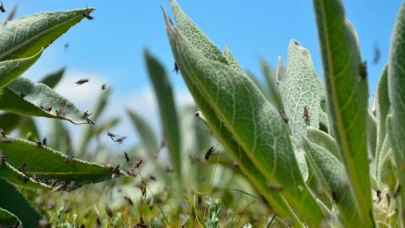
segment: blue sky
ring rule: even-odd
[[[177,93],[178,102],[191,101],[180,75],[172,74],[173,58],[165,31],[162,13],[158,4],[162,4],[170,11],[168,0],[118,1],[91,1],[19,0],[18,5],[17,16],[43,11],[66,10],[91,6],[97,9],[92,14],[96,19],[92,21],[85,20],[71,29],[50,46],[44,53],[42,57],[24,76],[36,80],[46,74],[63,66],[67,66],[67,80],[85,76],[90,78],[90,84],[72,91],[71,86],[60,87],[59,91],[68,98],[75,95],[81,95],[71,100],[87,101],[77,105],[89,110],[89,102],[94,100],[102,83],[106,82],[113,87],[112,101],[106,116],[123,115],[125,106],[138,111],[146,117],[151,116],[152,123],[158,123],[155,113],[149,116],[149,112],[156,112],[149,79],[146,74],[142,48],[148,47],[167,68]],[[322,70],[318,38],[312,1],[308,0],[282,1],[261,0],[251,1],[217,0],[191,1],[177,0],[182,8],[222,50],[225,43],[231,50],[243,67],[262,77],[258,59],[263,57],[276,67],[277,57],[281,56],[285,63],[288,45],[291,39],[296,39],[311,52],[316,72],[322,76]],[[363,58],[369,62],[369,74],[370,94],[374,93],[379,74],[388,58],[389,44],[391,33],[397,13],[401,4],[399,0],[382,1],[370,0],[349,1],[344,1],[347,16],[355,26],[359,36]],[[382,51],[380,62],[376,65],[371,64],[376,44]],[[132,136],[136,142],[136,134],[124,123],[116,131]],[[6,10],[16,1],[3,0]],[[65,51],[63,45],[69,42],[69,49]],[[64,89],[71,91],[65,93]]]

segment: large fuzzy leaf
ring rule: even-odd
[[[95,9],[92,8],[83,9],[67,11],[46,12],[23,16],[11,21],[7,22],[7,25],[1,29],[0,38],[0,61],[23,58],[32,56],[43,48],[45,48],[70,28],[79,22],[84,18],[83,13],[89,13]]]
[[[400,10],[395,23],[394,30],[392,34],[390,52],[388,67],[388,86],[389,100],[391,103],[391,109],[392,115],[389,121],[388,131],[396,164],[397,167],[404,167],[405,159],[405,150],[404,152],[405,144],[405,125],[404,121],[405,117],[405,91],[403,87],[405,84],[405,69],[403,65],[405,58],[405,13],[405,3],[403,3]],[[405,187],[405,175],[403,175],[403,169],[398,168],[398,174],[400,185]],[[401,206],[400,215],[405,211],[405,191],[401,191]]]
[[[283,189],[280,193],[288,202],[300,218],[304,218],[307,223],[316,226],[320,225],[323,215],[318,205],[306,187],[300,172],[285,124],[278,111],[266,99],[248,77],[235,71],[230,67],[222,63],[204,57],[200,51],[191,45],[181,32],[172,26],[166,17],[167,30],[173,53],[189,89],[195,91],[191,93],[207,119],[210,126],[217,125],[216,133],[220,134],[219,127],[229,132],[227,140],[231,137],[240,148],[228,149],[237,153],[233,156],[240,158],[243,154],[254,163],[244,171],[246,175],[250,174],[253,165],[264,175],[265,180],[272,182],[271,186],[281,185]],[[201,105],[206,105],[211,108],[203,109]],[[224,137],[220,142],[224,143]],[[202,97],[203,101],[199,101]]]
[[[311,142],[306,138],[304,136],[304,147],[307,153],[307,157],[314,171],[315,175],[320,182],[324,193],[329,195],[329,198],[334,201],[338,208],[344,224],[348,226],[359,226],[361,223],[360,215],[354,199],[353,193],[350,189],[348,178],[343,165],[338,158],[330,153],[323,147]]]
[[[43,49],[40,49],[40,51],[32,56],[26,58],[22,58],[13,60],[4,61],[0,61],[0,89],[6,86],[16,78],[20,76],[23,73],[38,60],[42,53]]]
[[[388,66],[386,65],[383,70],[379,78],[375,103],[376,105],[376,112],[377,130],[376,158],[376,167],[379,167],[379,159],[382,152],[382,146],[387,134],[386,125],[386,118],[389,112],[390,108],[390,104],[388,90]]]
[[[173,11],[177,26],[184,36],[199,50],[203,53],[205,57],[227,64],[228,62],[222,52],[201,30],[181,9],[176,0],[169,0]]]
[[[244,73],[244,71],[239,63],[228,47],[228,46],[225,45],[224,48],[224,56],[231,67],[236,71],[241,72],[239,73]]]
[[[29,203],[21,193],[11,184],[5,179],[0,175],[0,195],[1,193],[0,202],[0,208],[9,212],[13,214],[18,217],[21,221],[24,227],[36,227],[38,222],[42,217]]]
[[[85,184],[91,183],[95,183],[111,179],[115,174],[118,176],[125,174],[119,171],[120,170],[114,171],[114,166],[101,165],[94,163],[87,162],[74,158],[70,158],[67,156],[46,146],[40,146],[33,142],[28,141],[7,136],[6,138],[2,138],[0,142],[0,149],[7,158],[7,162],[15,168],[25,169],[25,174],[29,176],[35,175],[38,179],[49,184],[52,180],[74,182],[70,189],[77,188]]]
[[[322,147],[327,151],[334,155],[334,156],[340,160],[341,160],[341,156],[336,142],[333,137],[332,137],[326,133],[318,129],[309,127],[306,133],[306,135],[307,139],[316,144]]]
[[[65,98],[61,96],[53,90],[45,85],[40,83],[35,83],[28,79],[21,77],[16,79],[5,88],[0,91],[0,110],[2,110],[33,116],[40,116],[58,119],[64,119],[76,124],[94,124],[91,120],[85,116],[83,112],[78,109],[69,101]]]
[[[321,98],[324,92],[320,78],[316,75],[309,51],[303,47],[297,41],[293,40],[290,43],[288,53],[288,58],[287,79],[285,83],[285,90],[282,90],[284,94],[282,96],[286,114],[290,120],[289,123],[294,136],[298,137],[305,132],[307,127],[310,126],[315,128],[319,128],[319,119],[321,110],[320,106]],[[307,109],[308,115],[306,118],[304,109]]]
[[[0,164],[0,174],[3,178],[7,179],[7,181],[19,186],[33,188],[50,190],[52,187],[43,183],[41,183],[37,181],[31,176],[26,175],[22,173],[22,172],[14,168],[5,161]]]
[[[360,54],[357,35],[349,21],[345,19],[343,6],[341,0],[314,0],[314,5],[321,48],[321,50],[327,93],[331,126],[332,130],[341,152],[345,167],[351,183],[360,212],[363,226],[371,227],[373,222],[373,209],[371,199],[368,153],[367,150],[367,123],[368,101],[368,85],[366,73],[362,71],[363,67]]]

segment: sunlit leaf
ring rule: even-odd
[[[83,111],[78,110],[72,103],[45,85],[40,83],[35,83],[28,79],[20,77],[16,79],[5,88],[0,91],[0,110],[2,110],[33,116],[40,116],[58,119],[64,119],[76,124],[94,124],[91,120],[85,116]]]
[[[345,18],[343,6],[341,0],[313,0],[320,42],[323,66],[327,93],[329,117],[333,134],[338,144],[351,185],[354,191],[356,201],[358,205],[363,226],[371,227],[373,222],[373,209],[371,199],[368,152],[367,151],[367,123],[368,101],[368,82],[363,68],[357,36],[352,24]]]
[[[14,20],[7,22],[7,25],[0,30],[0,61],[23,58],[31,56],[50,45],[56,39],[67,31],[71,27],[78,23],[84,18],[83,13],[89,13],[95,9],[93,8],[86,8],[88,9],[83,9],[67,11],[45,12],[20,17]]]

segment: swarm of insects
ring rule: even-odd
[[[42,146],[42,142],[35,138],[35,140],[34,140],[37,145],[38,146]]]
[[[115,141],[115,142],[120,143],[121,143],[128,137],[124,136],[120,136],[122,137],[118,137]]]
[[[133,206],[133,202],[130,197],[126,196],[124,198],[128,203],[130,206]]]
[[[177,75],[179,71],[179,69],[177,64],[175,61],[174,66],[174,68],[173,73],[174,71]]]
[[[284,189],[283,186],[272,182],[268,182],[268,185],[269,189],[270,189],[274,191],[280,191]]]
[[[1,3],[0,7],[0,11],[3,13],[7,11],[5,10],[2,2],[0,2]]]
[[[88,13],[82,13],[83,17],[87,18],[88,20],[92,20],[95,18],[89,14],[91,13],[86,12]]]
[[[107,135],[114,141],[115,141],[115,137],[118,137],[118,135],[114,134],[109,131],[107,131]]]
[[[51,106],[47,107],[41,105],[40,108],[46,111],[50,112],[52,109],[52,107]]]
[[[304,110],[303,117],[304,121],[307,122],[309,121],[309,111],[307,106],[304,106]]]
[[[288,118],[284,111],[285,110],[281,110],[279,111],[280,115],[284,121],[284,122],[288,124],[289,119]]]
[[[367,63],[365,60],[360,66],[360,77],[362,80],[366,79],[368,75],[367,72]]]
[[[141,165],[143,161],[144,160],[141,159],[137,160],[133,166],[133,169],[139,168]]]
[[[81,79],[75,82],[72,82],[78,86],[85,84],[85,83],[89,82],[89,79],[87,78],[83,79]]]
[[[154,203],[154,199],[153,197],[150,201],[149,205],[149,209],[152,210],[153,210]]]
[[[215,149],[214,146],[211,146],[206,153],[204,157],[206,159],[204,160],[209,160],[209,158],[213,153]]]
[[[64,158],[64,163],[66,164],[70,163],[73,159],[73,156],[71,155],[68,156]]]
[[[65,112],[64,107],[61,107],[57,110],[55,110],[56,115],[61,117],[62,116],[66,115],[65,114]]]
[[[128,137],[124,136],[119,136],[108,131],[107,130],[107,135],[115,142],[119,143],[123,143],[123,141]]]
[[[374,54],[373,63],[376,64],[378,63],[380,58],[381,54],[380,48],[377,46],[375,46],[374,49]]]
[[[127,153],[125,151],[124,153],[125,158],[128,164],[129,160],[130,162],[130,159]]]
[[[200,161],[198,160],[200,160],[197,156],[193,155],[190,154],[189,156],[190,162],[191,164],[195,164],[196,163]]]
[[[6,136],[6,135],[5,131],[1,128],[0,129],[0,135],[5,138]]]

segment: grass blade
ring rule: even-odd
[[[42,79],[41,79],[40,83],[42,83],[46,85],[51,88],[54,88],[59,82],[62,78],[64,74],[65,70],[65,67],[62,67],[62,68],[54,72],[50,73],[47,75]]]
[[[172,164],[176,173],[177,179],[181,187],[182,179],[182,167],[181,163],[182,159],[181,154],[181,149],[180,132],[178,119],[176,106],[174,100],[172,89],[168,76],[162,65],[157,61],[155,57],[150,54],[148,50],[144,50],[144,54],[149,75],[150,79],[152,82],[156,96],[159,106],[159,111],[164,134],[167,145],[168,150],[170,155]]]

